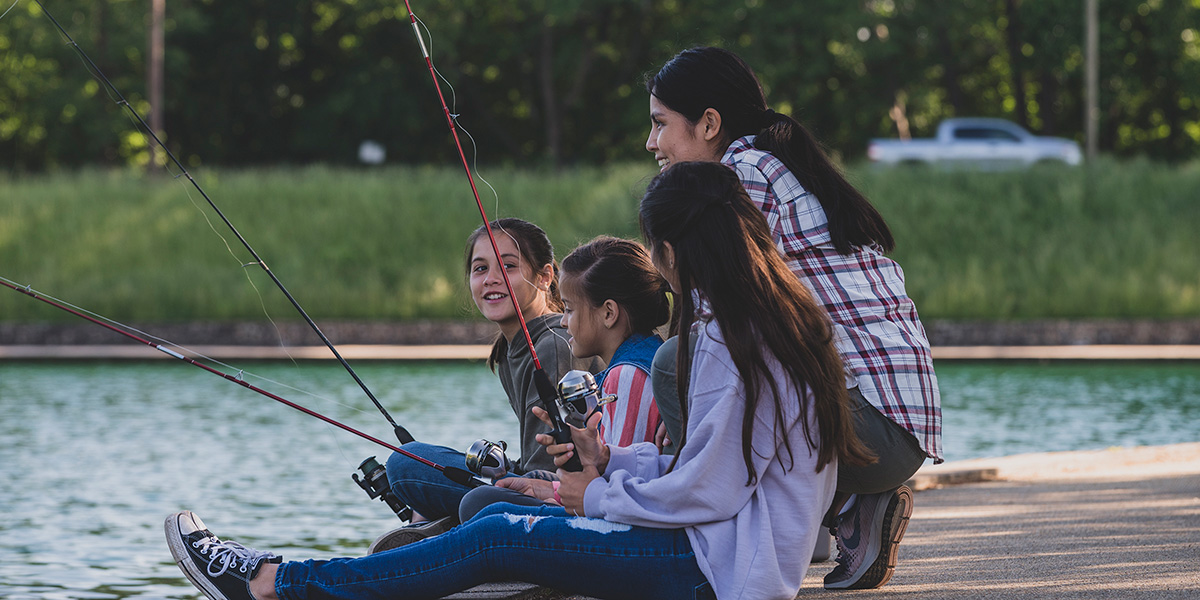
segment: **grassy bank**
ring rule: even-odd
[[[1082,169],[1042,169],[1013,173],[947,173],[924,170],[854,170],[851,175],[889,220],[899,244],[893,255],[905,268],[909,289],[924,318],[1013,319],[1048,317],[1200,317],[1200,255],[1194,244],[1200,224],[1200,165],[1173,167],[1145,162],[1105,163]],[[463,293],[462,243],[481,220],[461,170],[399,167],[371,171],[318,168],[199,172],[197,180],[304,307],[318,320],[349,319],[473,318],[473,309]],[[110,171],[0,179],[0,275],[118,320],[165,321],[262,318],[264,309],[276,319],[294,320],[293,311],[260,268],[242,268],[253,259],[186,180]],[[499,193],[499,201],[480,183],[488,216],[521,216],[547,228],[560,256],[600,232],[636,238],[636,204],[654,167],[640,164],[559,173],[492,169],[483,173]],[[0,289],[0,319],[15,321],[72,320],[18,293]]]

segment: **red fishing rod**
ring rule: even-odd
[[[444,98],[431,57],[421,34],[417,19],[408,0],[404,0],[405,5],[413,31],[427,66],[447,124],[450,131],[498,264],[503,264],[503,260],[492,230],[490,222],[483,205],[460,139],[456,122],[457,115],[453,115]],[[571,435],[568,426],[563,421],[556,408],[558,394],[541,364],[527,324],[518,302],[506,269],[500,268],[502,276],[535,367],[533,379],[541,402],[555,424],[551,434],[558,444],[571,442]],[[575,455],[564,465],[565,469],[575,471],[582,470],[579,458]]]
[[[164,346],[95,318],[68,306],[27,286],[23,287],[15,285],[0,276],[0,284],[21,293],[158,350],[172,357],[221,377],[313,417],[415,460],[427,466],[437,469],[454,482],[471,487],[486,485],[477,479],[467,470],[437,464],[394,445],[390,444],[352,427],[251,384],[237,375],[233,375],[211,367]]]

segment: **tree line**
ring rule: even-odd
[[[718,44],[741,54],[759,73],[773,108],[801,119],[837,156],[857,160],[872,137],[927,136],[948,116],[996,116],[1016,121],[1036,133],[1083,140],[1083,0],[961,0],[953,3],[916,0],[412,0],[453,114],[478,146],[480,162],[542,166],[643,159],[648,119],[644,77],[682,48]],[[422,163],[458,160],[403,3],[392,0],[171,0],[167,3],[164,114],[167,145],[188,165],[354,164],[361,141],[373,140],[385,147],[388,162]],[[91,165],[145,164],[150,158],[145,139],[32,1],[19,0],[0,22],[0,160],[14,173]],[[1177,161],[1196,157],[1200,144],[1200,0],[1099,1],[1100,149],[1105,153]],[[148,0],[44,0],[45,5],[140,114],[146,114]]]

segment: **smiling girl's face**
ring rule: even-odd
[[[552,276],[552,265],[546,265],[536,272],[524,259],[512,238],[502,232],[497,232],[495,238],[504,263],[498,263],[488,238],[482,235],[475,241],[469,266],[469,284],[472,298],[482,315],[499,326],[503,335],[510,341],[520,330],[520,325],[505,283],[501,268],[506,271],[522,313],[527,321],[548,313],[547,292]]]
[[[726,147],[720,143],[720,125],[719,116],[713,109],[709,109],[698,121],[692,123],[682,114],[669,108],[655,96],[650,95],[650,111],[651,127],[646,143],[646,150],[653,153],[661,171],[666,171],[672,164],[693,161],[720,161]]]

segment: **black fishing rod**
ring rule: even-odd
[[[279,279],[188,171],[114,85],[39,0],[34,0],[41,10],[68,41],[68,45],[82,58],[93,74],[117,98],[116,104],[125,108],[137,121],[146,133],[165,153],[173,163],[207,202],[213,210],[228,227],[255,260],[251,264],[256,264],[264,271],[355,381],[393,428],[394,433],[401,444],[413,441],[413,436],[403,427],[397,424],[358,375]]]
[[[237,375],[233,375],[211,367],[173,350],[72,308],[27,286],[23,287],[15,285],[0,276],[0,284],[21,293],[153,348],[191,365],[202,369],[283,404],[417,461],[441,472],[452,481],[470,487],[478,487],[486,484],[476,479],[469,471],[453,467],[440,465],[394,445],[390,444],[345,424],[249,383]]]
[[[527,324],[508,276],[506,269],[501,267],[500,271],[535,367],[533,379],[541,402],[554,423],[554,427],[550,433],[558,444],[571,442],[571,431],[555,407],[559,404],[560,395],[546,373],[541,364]],[[404,2],[415,37],[427,66],[447,124],[450,131],[464,169],[497,262],[503,266],[504,262],[494,236],[489,219],[484,208],[461,142],[458,133],[456,122],[457,115],[452,114],[442,92],[432,60],[419,29],[416,16],[412,9],[408,0]],[[571,471],[583,470],[577,453],[562,468]]]

